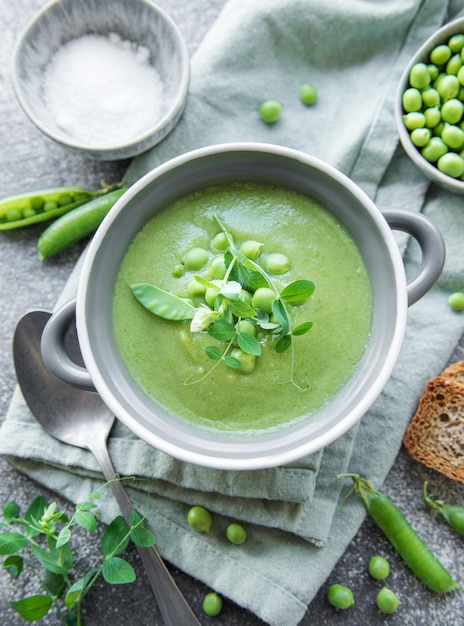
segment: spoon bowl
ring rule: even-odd
[[[44,429],[56,439],[66,444],[86,449],[92,452],[99,463],[105,479],[110,485],[127,522],[133,507],[120,481],[112,480],[116,474],[108,453],[107,440],[114,421],[114,417],[97,394],[70,387],[53,376],[43,362],[40,349],[42,333],[51,315],[45,311],[36,310],[26,314],[19,320],[14,334],[13,353],[17,378],[24,397],[32,413]],[[154,547],[148,548],[136,546],[147,573],[153,591],[166,626],[199,626],[199,623],[158,553]],[[77,361],[81,359],[74,327],[67,335],[66,348],[70,357]]]

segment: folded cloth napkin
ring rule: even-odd
[[[173,156],[204,145],[241,140],[255,140],[295,147],[327,161],[353,178],[380,206],[395,206],[427,213],[442,230],[449,254],[441,282],[410,310],[404,345],[394,371],[381,396],[355,428],[321,452],[289,467],[242,473],[218,472],[182,464],[150,449],[117,424],[110,441],[110,451],[118,471],[141,478],[127,489],[140,510],[148,512],[160,552],[170,561],[275,626],[294,626],[301,620],[310,602],[359,528],[365,513],[357,499],[339,500],[341,486],[335,475],[342,470],[359,471],[380,485],[391,467],[426,380],[441,371],[464,330],[464,317],[451,311],[446,301],[449,290],[462,289],[464,216],[461,199],[427,183],[398,147],[393,115],[393,97],[406,62],[423,41],[445,21],[464,11],[464,2],[436,0],[328,0],[269,0],[265,3],[230,0],[192,60],[192,81],[186,112],[173,133],[159,146],[133,161],[127,176],[131,181]],[[49,438],[36,425],[17,391],[0,434],[0,453],[25,472],[76,503],[102,483],[96,465],[87,452],[63,447]],[[214,527],[208,538],[191,532],[185,520],[189,504],[203,502],[216,513]],[[222,531],[230,518],[246,520],[250,538],[239,550],[225,542]],[[259,102],[267,98],[280,99],[284,106],[281,120],[271,127],[259,121]],[[316,85],[320,96],[315,106],[305,107],[297,97],[301,83],[309,81]],[[417,268],[416,247],[398,236],[408,273]],[[109,495],[99,508],[103,520],[108,522],[118,509]],[[74,294],[77,269],[60,301]]]

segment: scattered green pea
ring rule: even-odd
[[[353,606],[355,602],[353,593],[350,588],[337,583],[331,585],[328,590],[327,597],[330,604],[335,607],[341,609],[347,609]]]
[[[239,545],[244,543],[247,539],[247,532],[243,526],[237,523],[232,523],[227,527],[226,532],[226,536],[229,541],[234,544]]]
[[[272,289],[265,287],[259,287],[254,293],[252,297],[252,307],[256,309],[261,309],[269,313],[271,312],[272,308],[272,304],[275,299],[275,294]]]
[[[264,244],[260,242],[253,240],[247,240],[240,246],[240,252],[250,260],[256,260],[260,255]]]
[[[375,556],[370,559],[368,567],[368,572],[374,579],[379,580],[384,580],[389,576],[390,572],[390,563],[385,557],[381,556]]]
[[[197,247],[193,247],[187,251],[184,255],[182,260],[186,270],[195,271],[202,269],[206,264],[208,260],[208,252],[203,248]]]
[[[464,292],[453,292],[449,297],[448,302],[453,311],[464,311]]]
[[[305,105],[311,106],[317,101],[318,95],[316,87],[310,83],[304,83],[300,89],[300,98]]]
[[[206,594],[203,600],[202,607],[205,614],[212,617],[219,615],[222,609],[223,605],[223,600],[221,596],[215,592],[211,592]]]
[[[240,366],[236,369],[240,372],[244,374],[251,374],[254,370],[256,362],[256,356],[252,354],[247,353],[243,351],[239,348],[236,348],[231,351],[231,357],[239,362]]]
[[[228,246],[229,246],[229,242],[225,234],[226,233],[220,232],[212,239],[211,244],[212,248],[218,250],[223,251],[227,250]]]
[[[397,611],[399,604],[399,600],[396,594],[391,590],[384,586],[378,593],[376,597],[376,602],[377,606],[381,612],[387,614],[391,614]]]
[[[265,264],[266,268],[268,272],[274,275],[280,275],[285,273],[289,271],[290,267],[290,261],[288,257],[284,254],[280,253],[271,253],[267,258]]]
[[[263,102],[260,107],[260,115],[262,120],[267,123],[270,124],[277,122],[280,118],[282,111],[282,104],[276,100],[271,99]]]
[[[245,333],[249,334],[253,336],[256,336],[257,330],[255,324],[248,320],[241,320],[236,324],[236,328],[239,333]]]
[[[175,278],[179,278],[183,276],[185,273],[185,266],[182,264],[176,264],[173,269],[173,275]]]
[[[212,516],[208,510],[201,506],[194,506],[189,509],[187,516],[187,520],[190,527],[195,531],[207,534],[210,530],[212,523]]]
[[[210,274],[213,279],[221,279],[225,276],[227,269],[225,265],[224,259],[224,255],[218,255],[211,260],[209,268]]]
[[[439,158],[437,162],[437,166],[440,171],[449,176],[453,178],[460,178],[464,173],[464,160],[461,156],[457,154],[452,152],[448,152]]]
[[[452,54],[450,47],[444,44],[435,47],[432,51],[430,55],[430,61],[434,64],[438,66],[443,65],[448,62]]]

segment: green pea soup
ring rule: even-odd
[[[362,256],[350,234],[332,214],[317,202],[295,191],[266,184],[234,183],[200,190],[178,200],[151,219],[133,240],[118,271],[113,300],[113,329],[118,350],[127,369],[140,388],[156,403],[180,419],[204,429],[237,435],[255,433],[282,428],[308,418],[330,400],[348,381],[364,353],[370,332],[372,319],[372,294],[369,276]],[[253,372],[247,375],[210,359],[204,351],[207,346],[218,345],[223,351],[227,345],[211,338],[207,332],[190,332],[190,321],[170,321],[153,315],[136,300],[129,286],[138,283],[150,283],[181,297],[188,297],[187,285],[196,273],[208,278],[207,267],[199,271],[176,272],[185,252],[196,246],[208,250],[209,261],[223,253],[212,248],[211,242],[220,230],[213,214],[219,215],[239,248],[240,242],[252,239],[264,243],[258,262],[264,264],[268,255],[275,253],[285,254],[290,261],[290,269],[285,274],[272,277],[279,291],[292,281],[306,279],[315,282],[315,291],[304,304],[288,307],[294,327],[309,320],[314,324],[308,333],[293,338],[293,348],[278,354],[272,341],[264,342]]]

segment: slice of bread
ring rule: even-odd
[[[464,482],[464,362],[459,362],[444,370],[442,374],[428,381],[425,387],[417,410],[405,434],[403,442],[411,457],[427,466],[436,470],[452,479]]]

